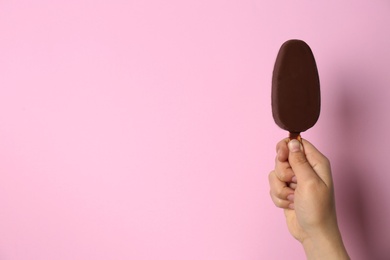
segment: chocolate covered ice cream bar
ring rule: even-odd
[[[281,47],[277,56],[273,71],[272,84],[272,109],[273,117],[277,125],[283,129],[289,131],[290,137],[300,139],[300,133],[305,131],[315,125],[319,117],[320,111],[320,85],[318,72],[314,56],[309,46],[303,40],[287,40]]]

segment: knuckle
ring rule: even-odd
[[[281,198],[283,198],[284,194],[284,188],[277,190],[275,192],[276,197]]]
[[[287,176],[287,173],[284,171],[278,171],[278,174],[277,172],[278,179],[280,179],[282,181],[286,180]]]
[[[294,175],[293,171],[291,167],[285,167],[278,169],[276,172],[277,177],[280,181],[287,182],[291,181],[292,176]]]
[[[272,191],[271,189],[270,194],[271,198],[273,202],[276,207],[281,208],[283,207],[283,200],[279,198],[276,196],[275,195]]]
[[[274,202],[277,207],[279,208],[283,208],[283,204],[284,204],[282,199],[278,198],[276,198]]]

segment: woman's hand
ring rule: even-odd
[[[290,233],[301,242],[304,247],[308,259],[349,259],[342,241],[341,235],[338,227],[335,206],[333,184],[329,160],[316,149],[312,144],[305,140],[301,142],[294,140],[284,139],[277,144],[277,155],[275,161],[275,169],[269,174],[270,192],[272,200],[277,207],[283,208]]]

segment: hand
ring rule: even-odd
[[[271,198],[276,206],[284,209],[285,216],[290,233],[299,241],[303,244],[308,259],[349,259],[343,244],[337,222],[336,212],[334,198],[334,190],[329,160],[316,149],[312,144],[305,140],[301,143],[295,140],[284,139],[277,144],[277,154],[275,162],[275,169],[269,174],[270,190]]]

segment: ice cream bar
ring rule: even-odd
[[[313,126],[317,122],[320,112],[320,88],[319,77],[315,60],[312,52],[309,46],[303,40],[287,40],[281,47],[277,56],[273,71],[272,84],[272,109],[273,117],[277,125],[290,133],[290,138],[300,139],[300,133],[305,131]]]

